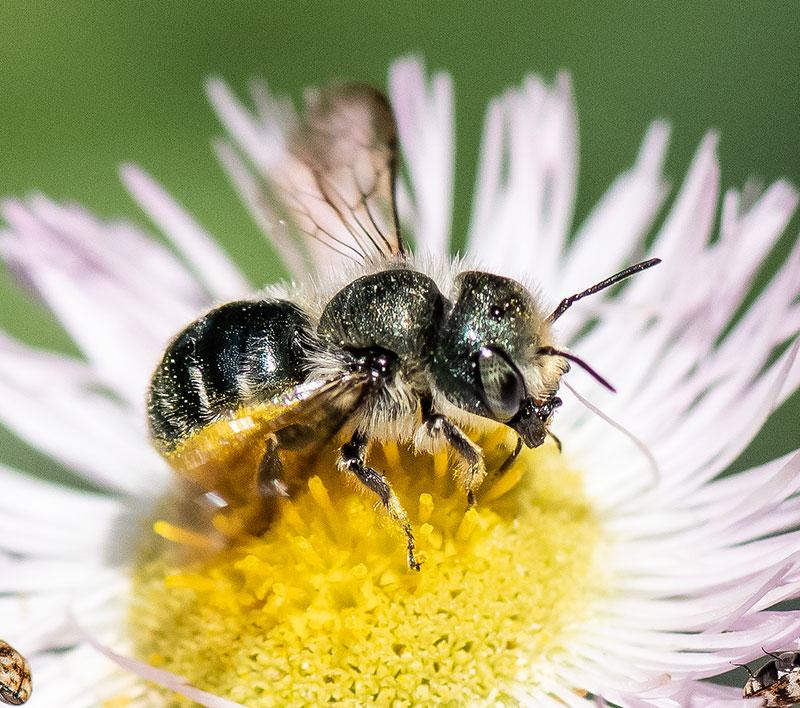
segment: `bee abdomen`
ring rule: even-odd
[[[151,434],[158,445],[168,449],[206,425],[231,413],[241,406],[267,400],[298,384],[305,376],[308,342],[312,336],[309,320],[297,306],[285,300],[231,302],[211,311],[185,328],[168,347],[152,378],[148,399],[148,415]]]

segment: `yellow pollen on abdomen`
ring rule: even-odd
[[[450,476],[434,474],[430,457],[412,454],[402,448],[374,449],[368,463],[386,472],[414,527],[420,573],[407,569],[404,536],[380,509],[374,496],[360,491],[327,461],[304,473],[300,492],[280,502],[268,529],[257,537],[244,538],[217,553],[178,564],[167,551],[149,553],[136,569],[129,629],[140,658],[159,656],[159,667],[182,675],[193,685],[249,706],[318,705],[335,702],[382,705],[496,702],[513,705],[517,687],[535,688],[537,667],[564,648],[566,627],[586,617],[599,590],[596,559],[601,537],[600,526],[583,496],[580,474],[568,467],[567,460],[549,444],[523,454],[502,479],[491,476],[508,451],[487,452],[489,474],[474,508],[466,512],[466,494]]]

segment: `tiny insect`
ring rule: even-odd
[[[775,708],[784,708],[800,703],[800,651],[776,653],[766,652],[764,653],[773,658],[762,666],[754,673],[745,664],[745,667],[750,675],[743,689],[743,698],[762,698],[764,706]]]
[[[30,667],[26,659],[5,641],[0,640],[0,702],[10,705],[22,705],[30,698],[32,691],[32,679]]]
[[[556,345],[550,326],[576,302],[661,262],[657,258],[641,262],[563,300],[549,315],[521,282],[487,272],[460,269],[458,262],[434,266],[411,252],[401,238],[394,197],[398,158],[395,123],[387,98],[370,87],[348,84],[331,87],[308,98],[305,115],[287,142],[286,158],[264,177],[259,198],[295,255],[305,258],[311,272],[322,246],[333,274],[275,291],[273,296],[226,303],[192,322],[170,342],[153,376],[148,393],[149,427],[154,444],[175,470],[220,495],[226,504],[243,507],[255,496],[273,500],[290,492],[282,455],[339,440],[336,467],[371,490],[406,537],[408,567],[419,570],[410,519],[383,473],[369,466],[366,459],[371,442],[398,441],[425,453],[447,449],[470,506],[487,473],[482,451],[464,431],[485,432],[501,424],[516,432],[517,442],[503,466],[507,468],[527,445],[530,449],[544,444],[553,414],[562,402],[557,395],[560,379],[573,361],[607,387],[612,387],[581,359]]]

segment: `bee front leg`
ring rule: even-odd
[[[500,466],[498,469],[496,474],[499,476],[503,474],[511,468],[522,451],[523,445],[523,441],[521,437],[517,437],[517,442],[514,449]]]
[[[407,515],[387,480],[380,472],[366,465],[365,460],[368,444],[368,439],[362,434],[356,431],[350,441],[341,447],[337,465],[340,470],[354,474],[362,484],[378,495],[390,518],[401,526],[406,536],[407,542],[407,559],[409,567],[414,570],[420,570],[420,565],[415,556],[415,542],[412,528]]]
[[[547,432],[547,436],[551,438],[555,444],[559,453],[562,453],[562,444],[560,439],[554,434],[549,430]]]
[[[443,441],[456,453],[460,460],[461,464],[458,468],[458,477],[466,489],[468,506],[472,507],[475,503],[475,493],[480,487],[486,475],[486,471],[482,451],[463,431],[445,416],[432,410],[432,402],[424,398],[421,402],[423,421],[415,436],[415,446],[419,449],[435,449]]]

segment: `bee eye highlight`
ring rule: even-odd
[[[495,419],[502,422],[506,422],[512,419],[517,413],[525,393],[525,386],[521,375],[517,369],[504,354],[497,350],[489,347],[482,347],[478,354],[478,384],[483,401]]]

